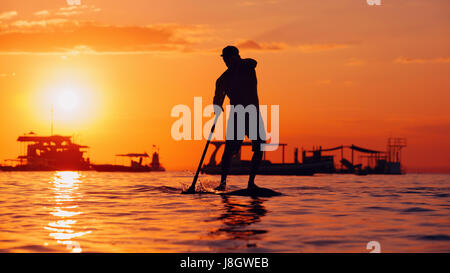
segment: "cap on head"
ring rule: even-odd
[[[222,55],[220,56],[224,57],[239,56],[239,51],[237,47],[233,46],[226,46],[222,51]]]

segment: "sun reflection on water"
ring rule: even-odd
[[[77,172],[66,171],[62,172],[56,172],[51,182],[54,195],[54,199],[55,205],[50,213],[57,220],[49,222],[45,229],[49,231],[49,236],[56,240],[57,244],[65,245],[67,249],[74,253],[79,253],[83,251],[78,241],[72,240],[92,232],[90,231],[75,231],[75,225],[78,221],[72,218],[81,214],[82,214],[76,202],[82,198],[82,194],[77,191],[81,182],[81,174]]]

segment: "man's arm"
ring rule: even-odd
[[[225,98],[226,93],[225,92],[225,84],[224,75],[223,75],[217,79],[216,83],[215,96],[214,94],[213,104],[216,105],[220,106],[223,110],[222,106]]]

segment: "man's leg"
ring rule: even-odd
[[[226,139],[224,152],[222,156],[221,167],[221,180],[220,185],[215,189],[217,190],[224,191],[226,187],[226,182],[227,176],[230,170],[232,162],[232,158],[234,154],[239,148],[242,141],[237,140],[237,126],[236,115],[232,112],[229,117],[227,124]]]
[[[221,178],[220,185],[215,189],[221,191],[225,190],[226,186],[226,182],[227,176],[229,172],[231,165],[232,154],[229,150],[225,149],[225,150],[222,157],[221,164]]]
[[[226,182],[227,176],[230,170],[233,156],[236,144],[235,141],[226,141],[225,146],[224,152],[222,156],[221,165],[221,180],[220,185],[215,189],[221,191],[225,190],[226,186]]]
[[[248,184],[248,188],[253,188],[257,187],[254,182],[255,180],[256,174],[260,166],[262,160],[263,154],[263,153],[259,147],[260,147],[260,145],[256,145],[259,146],[258,148],[254,149],[251,163],[251,167],[249,179]]]
[[[255,180],[256,174],[261,164],[261,163],[263,156],[262,146],[266,139],[264,127],[264,123],[260,114],[259,110],[259,108],[257,113],[258,115],[256,130],[257,128],[257,138],[252,140],[252,146],[253,154],[251,164],[250,174],[248,184],[248,188],[256,188]],[[250,125],[246,128],[250,128],[251,124],[247,123]],[[246,131],[248,137],[248,130],[247,132]],[[262,131],[264,132],[260,132],[260,129]]]

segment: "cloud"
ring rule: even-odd
[[[243,49],[259,51],[270,51],[293,50],[297,50],[303,53],[311,53],[327,51],[339,49],[349,48],[355,45],[352,44],[340,43],[333,43],[311,44],[307,44],[297,45],[289,44],[281,42],[257,42],[253,40],[247,40],[240,42],[236,45],[239,49]],[[363,61],[352,59],[352,63],[347,64],[349,65],[361,65]]]
[[[327,51],[339,49],[344,49],[349,48],[353,46],[352,44],[340,43],[323,43],[319,44],[305,44],[298,46],[298,48],[301,52],[306,53],[311,53]]]
[[[46,17],[51,15],[52,16],[57,18],[60,17],[70,17],[83,14],[90,13],[99,12],[102,10],[93,5],[89,6],[90,5],[72,5],[74,6],[62,7],[61,8],[54,10],[42,10],[34,12],[33,15],[40,17]]]
[[[241,1],[237,4],[240,6],[243,6],[248,7],[261,5],[268,4],[276,4],[280,2],[277,0],[248,0],[246,1]]]
[[[280,43],[272,42],[274,43],[259,43],[255,41],[251,40],[248,40],[237,43],[237,47],[240,49],[256,50],[271,51],[281,50],[287,47],[287,45]]]
[[[60,8],[59,10],[55,12],[55,15],[59,16],[63,16],[68,17],[78,15],[85,13],[93,12],[97,12],[101,11],[101,9],[94,6],[82,5],[72,5],[74,6],[64,7]]]
[[[72,6],[53,10],[45,10],[37,11],[33,14],[38,17],[33,20],[18,20],[0,24],[0,54],[50,54],[54,53],[65,54],[73,52],[80,54],[138,54],[156,51],[202,52],[217,51],[217,44],[220,39],[215,35],[213,30],[205,25],[162,24],[143,26],[104,25],[97,22],[77,19],[69,17],[81,11],[96,10],[94,6]],[[340,43],[308,44],[299,45],[275,41],[258,41],[247,39],[236,43],[239,48],[243,50],[267,52],[298,51],[305,53],[318,52],[349,47],[353,45]],[[221,45],[225,42],[221,40]]]
[[[357,66],[361,66],[365,64],[365,62],[363,60],[355,58],[352,58],[348,60],[347,61],[345,64],[347,66],[353,66],[351,67]]]
[[[50,12],[47,10],[42,10],[40,11],[39,11],[32,13],[36,16],[40,17],[44,17],[50,15]]]
[[[15,77],[16,75],[16,73],[14,72],[10,73],[0,73],[0,77],[3,77],[1,78],[6,77]]]
[[[412,58],[400,57],[394,60],[395,63],[406,64],[416,64],[435,63],[450,63],[450,57],[446,57],[430,58]]]
[[[0,13],[0,20],[8,20],[18,15],[19,14],[15,11],[8,11],[6,12]]]
[[[52,30],[55,28],[69,27],[78,23],[76,22],[61,18],[52,18],[54,19],[36,20],[30,20],[32,21],[24,20],[18,20],[13,22],[5,27],[5,32],[35,31],[40,30],[38,29]]]
[[[80,53],[125,52],[170,51],[186,51],[201,34],[204,29],[200,26],[174,25],[127,26],[105,25],[101,25],[90,22],[81,22],[62,18],[60,19],[54,19],[30,21],[21,20],[13,22],[6,31],[0,31],[0,52],[7,53],[59,53],[76,52]]]

